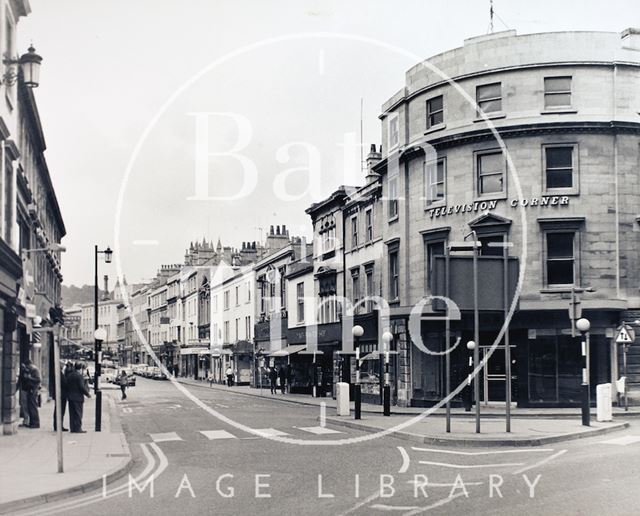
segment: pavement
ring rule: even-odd
[[[197,387],[218,389],[251,396],[273,399],[278,399],[285,402],[312,406],[319,406],[323,404],[329,409],[336,409],[336,400],[330,397],[316,398],[309,395],[288,393],[271,395],[269,388],[257,389],[246,385],[229,387],[214,382],[211,386],[206,380],[196,380],[188,378],[176,378],[180,383]],[[580,408],[520,408],[512,403],[511,413],[513,418],[580,419]],[[505,418],[505,403],[481,403],[481,410],[482,418]],[[631,406],[627,412],[623,407],[613,406],[613,418],[629,418],[640,417],[640,406]],[[407,407],[391,406],[392,415],[401,415],[416,416],[430,409],[423,407]],[[382,414],[382,406],[377,404],[362,403],[361,408],[362,413]],[[457,418],[474,418],[474,411],[467,412],[461,407],[451,408],[451,413]],[[444,417],[446,412],[444,407],[434,411],[430,416]],[[592,420],[596,419],[596,409],[592,407],[591,412]],[[351,401],[351,408],[353,411],[354,405]]]
[[[51,400],[44,402],[40,410],[41,427],[37,429],[19,428],[17,434],[0,438],[0,454],[3,466],[0,470],[0,514],[10,513],[43,503],[52,501],[95,489],[102,485],[104,475],[109,482],[125,474],[131,466],[131,453],[121,426],[115,400],[119,399],[113,386],[104,385],[103,391],[102,432],[94,432],[95,410],[95,397],[86,400],[84,405],[83,428],[88,432],[83,434],[63,432],[63,451],[64,473],[57,473],[57,438],[52,429],[53,413],[55,403]],[[63,427],[69,428],[68,409]]]

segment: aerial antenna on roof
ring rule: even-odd
[[[489,29],[489,33],[493,33],[494,31],[494,17],[493,0],[490,0],[490,8],[489,12],[490,18]]]
[[[490,6],[489,13],[490,17],[489,26],[487,32],[488,33],[493,33],[494,31],[494,17],[498,19],[507,30],[509,30],[509,27],[500,16],[494,9],[493,2],[493,0],[490,0]]]
[[[360,145],[361,169],[361,173],[364,173],[364,154],[363,131],[363,99],[361,96],[360,111]]]

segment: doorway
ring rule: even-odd
[[[497,346],[489,358],[482,372],[481,391],[481,399],[486,405],[490,402],[506,402],[506,374],[505,351],[504,346]],[[511,371],[511,397],[512,403],[516,398],[517,379],[515,358],[516,356],[516,345],[510,345]],[[481,360],[485,358],[491,350],[491,346],[481,347]]]

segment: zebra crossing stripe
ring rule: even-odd
[[[167,433],[163,433],[149,434],[149,435],[153,442],[160,442],[179,441],[184,440],[178,436],[176,432],[169,432]]]
[[[199,432],[210,440],[223,439],[233,439],[237,437],[232,434],[224,430],[209,430],[207,431],[201,431]]]
[[[342,432],[322,426],[316,426],[312,427],[296,427],[300,430],[311,433],[317,435],[337,434]]]
[[[289,435],[288,433],[280,431],[276,429],[272,428],[266,428],[264,429],[255,429],[253,430],[257,433],[262,434],[262,436],[285,436]]]

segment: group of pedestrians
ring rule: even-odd
[[[270,383],[271,394],[276,394],[279,387],[281,392],[281,393],[285,394],[288,384],[291,385],[291,378],[292,374],[290,366],[280,366],[279,368],[272,366],[269,371],[269,375]]]
[[[64,368],[60,373],[61,399],[60,405],[61,409],[61,420],[63,422],[67,404],[69,407],[69,419],[70,431],[73,433],[87,433],[82,428],[82,423],[84,403],[85,397],[89,398],[91,397],[88,385],[87,376],[84,374],[85,364],[81,362],[72,363],[68,362]],[[53,429],[57,430],[56,419],[56,413],[58,406],[56,399],[56,409],[54,410]],[[62,431],[69,431],[63,426]],[[55,399],[55,392],[54,390],[52,398]]]

